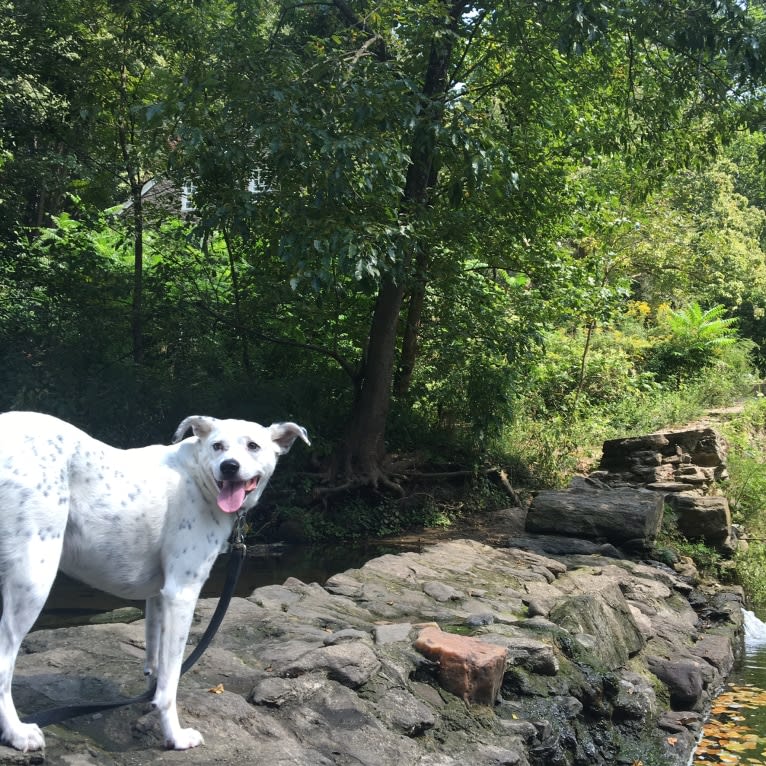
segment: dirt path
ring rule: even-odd
[[[718,408],[714,408],[707,411],[697,420],[679,426],[675,426],[664,430],[687,430],[710,427],[715,428],[729,421],[738,414],[742,413],[747,402],[741,401],[730,406]]]

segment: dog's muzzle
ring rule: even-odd
[[[255,476],[247,480],[242,480],[237,478],[241,466],[236,460],[231,459],[223,461],[218,468],[223,479],[217,481],[219,492],[217,498],[217,503],[220,509],[227,513],[234,513],[240,510],[247,495],[257,487],[259,477]]]

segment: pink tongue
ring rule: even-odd
[[[238,511],[244,502],[245,496],[245,483],[240,481],[224,481],[217,497],[217,502],[220,509],[227,513],[233,513]]]

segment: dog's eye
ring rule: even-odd
[[[254,451],[260,449],[259,445],[253,441],[249,441],[247,446],[249,450]]]
[[[212,446],[213,450],[216,451],[223,451],[225,448],[223,442],[218,441],[220,442],[214,442]]]

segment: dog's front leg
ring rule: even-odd
[[[183,729],[180,724],[177,711],[176,696],[185,647],[201,585],[199,584],[179,586],[167,582],[159,597],[161,629],[157,674],[157,686],[153,702],[161,717],[161,728],[166,745],[171,748],[182,750],[198,746],[204,742],[202,735],[197,730],[190,728]]]
[[[150,684],[156,682],[159,659],[159,653],[162,625],[162,596],[155,596],[147,599],[145,606],[145,654],[144,673]]]

